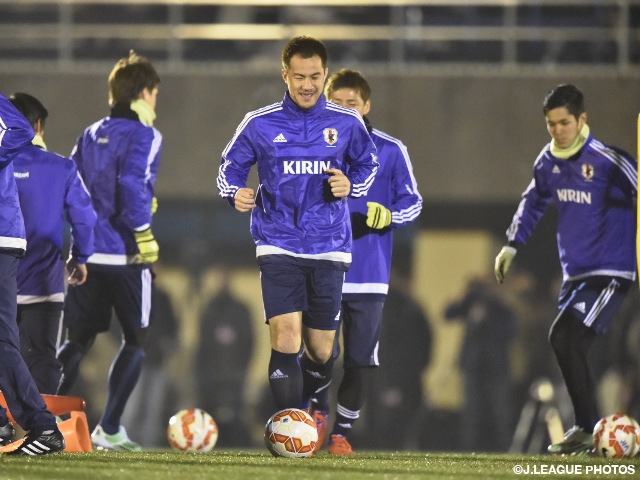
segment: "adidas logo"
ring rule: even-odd
[[[284,378],[288,378],[288,375],[283,374],[280,369],[276,369],[270,376],[270,379],[277,379]]]
[[[561,171],[557,165],[554,165],[553,170],[552,168],[552,173],[557,174],[561,173]]]
[[[573,308],[584,314],[586,309],[586,305],[585,302],[580,302],[575,304],[574,303]]]
[[[287,142],[287,141],[283,134],[281,132],[279,135],[274,138],[273,142]]]
[[[318,372],[317,371],[305,370],[309,375],[317,379],[324,379],[325,377]]]

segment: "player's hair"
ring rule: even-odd
[[[371,93],[371,89],[367,81],[361,73],[354,70],[343,68],[332,74],[329,78],[325,87],[325,96],[328,98],[332,92],[345,88],[354,90],[359,95],[365,104],[370,99]]]
[[[584,96],[578,87],[570,84],[561,84],[548,92],[543,102],[543,115],[554,109],[563,107],[567,109],[569,113],[577,119],[585,112]]]
[[[282,65],[284,70],[289,70],[291,66],[291,60],[293,56],[298,55],[305,59],[315,56],[319,56],[321,60],[323,68],[326,68],[327,60],[327,52],[325,47],[321,41],[311,36],[299,36],[293,38],[287,43],[282,52]]]
[[[17,92],[9,97],[10,102],[25,116],[31,126],[35,128],[36,123],[40,120],[41,126],[44,130],[45,121],[48,116],[48,111],[38,99],[26,93]]]
[[[156,71],[148,59],[135,53],[132,49],[127,57],[121,58],[116,64],[110,74],[108,79],[109,93],[109,102],[112,106],[117,103],[129,103],[138,98],[141,92],[145,89],[153,90],[160,83],[160,79]]]

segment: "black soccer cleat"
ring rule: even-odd
[[[7,421],[5,425],[0,427],[0,446],[6,445],[12,442],[15,434],[15,430],[11,422]]]
[[[63,434],[57,429],[55,430],[48,430],[39,434],[32,434],[30,433],[25,437],[23,442],[17,449],[7,453],[9,455],[28,455],[33,456],[50,454],[62,452],[65,447],[65,442]]]

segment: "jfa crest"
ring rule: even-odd
[[[585,179],[585,180],[589,181],[593,178],[594,174],[594,168],[592,165],[588,164],[583,164],[581,168],[582,170],[582,174]]]
[[[338,138],[338,132],[336,129],[330,128],[326,128],[323,132],[325,142],[329,144],[330,145],[332,145],[336,143]]]

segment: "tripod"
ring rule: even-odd
[[[548,378],[541,378],[533,382],[529,390],[529,399],[522,409],[509,450],[510,453],[525,453],[536,454],[545,451],[544,446],[548,438],[553,443],[561,441],[564,434],[561,417],[557,406],[555,388]]]

